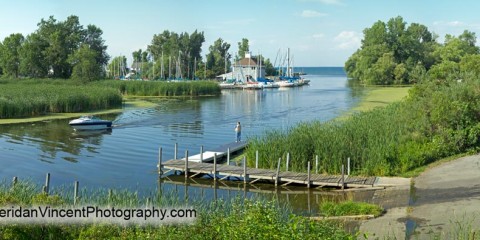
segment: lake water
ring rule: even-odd
[[[335,118],[353,106],[358,101],[354,91],[347,86],[347,78],[342,68],[300,68],[311,81],[310,85],[296,88],[255,90],[223,90],[221,96],[204,98],[170,99],[154,99],[155,107],[146,108],[124,109],[123,113],[100,116],[105,119],[114,120],[115,127],[111,131],[83,134],[75,132],[68,124],[68,119],[24,124],[0,125],[0,178],[10,180],[15,176],[43,184],[47,171],[51,174],[51,186],[70,184],[78,180],[82,187],[93,188],[99,187],[120,189],[124,188],[139,191],[152,191],[158,187],[158,176],[156,169],[159,146],[163,148],[163,159],[173,159],[174,144],[179,143],[179,153],[183,153],[187,148],[191,154],[198,153],[202,144],[206,149],[216,147],[235,140],[234,128],[237,121],[242,122],[242,138],[247,139],[251,136],[260,135],[267,129],[287,129],[302,121],[320,120],[325,121]],[[217,194],[223,196],[230,194],[230,190],[213,190],[204,185],[206,190],[202,187],[190,187],[186,190],[189,195],[201,194],[211,197]],[[163,192],[184,187],[173,183],[163,182]],[[247,191],[246,195],[250,195],[255,191]]]

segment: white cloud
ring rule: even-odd
[[[463,27],[467,25],[463,22],[459,21],[452,21],[448,22],[442,21],[438,21],[434,22],[434,25],[439,26],[458,27]]]
[[[312,37],[315,39],[320,39],[324,38],[325,35],[321,33],[315,33],[317,34],[313,34]]]
[[[361,34],[358,33],[354,31],[342,31],[334,38],[334,42],[338,43],[337,44],[336,47],[340,49],[355,49],[361,46]]]
[[[313,10],[303,10],[301,14],[299,14],[303,17],[307,18],[320,17],[325,16],[328,14],[318,12]]]

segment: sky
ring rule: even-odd
[[[387,22],[391,18],[401,16],[407,24],[420,23],[439,36],[438,41],[443,42],[445,34],[460,35],[465,29],[480,35],[480,19],[477,12],[480,7],[480,1],[426,0],[243,0],[239,1],[221,0],[139,0],[132,1],[118,0],[113,1],[109,0],[4,0],[0,9],[0,40],[13,33],[21,33],[25,36],[35,31],[41,19],[48,19],[50,15],[61,22],[71,15],[78,15],[81,25],[85,26],[92,24],[103,30],[103,38],[108,47],[107,52],[112,57],[123,55],[131,62],[132,52],[140,49],[145,50],[152,40],[155,34],[159,34],[166,30],[177,33],[199,31],[203,31],[206,40],[202,48],[202,56],[208,53],[208,48],[218,37],[231,44],[230,52],[234,55],[242,38],[248,38],[252,55],[261,54],[274,63],[290,49],[294,66],[344,66],[345,61],[360,47],[364,29],[370,27],[377,21]]]

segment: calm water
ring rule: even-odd
[[[238,120],[243,125],[242,138],[261,134],[267,129],[287,129],[302,121],[318,120],[325,121],[334,118],[351,107],[357,101],[354,93],[347,85],[347,79],[342,68],[300,68],[295,70],[308,73],[306,77],[312,81],[309,86],[287,89],[272,89],[260,91],[225,90],[217,97],[194,99],[158,99],[154,108],[126,109],[120,114],[100,116],[104,118],[114,120],[116,125],[111,131],[90,133],[88,135],[76,133],[68,124],[68,120],[58,120],[26,124],[0,125],[0,177],[9,180],[13,177],[28,178],[43,184],[46,172],[51,173],[51,185],[70,184],[77,179],[83,187],[127,188],[141,191],[151,191],[159,186],[156,171],[158,148],[162,145],[165,159],[172,159],[174,142],[179,142],[179,152],[183,153],[187,149],[192,153],[197,153],[203,144],[206,150],[235,140],[234,126]],[[208,180],[204,187],[190,187],[186,189],[173,183],[162,183],[164,192],[180,188],[190,194],[201,194],[211,198],[215,193],[224,196],[231,191],[220,190],[213,192],[208,186]],[[248,191],[249,196],[254,191]]]

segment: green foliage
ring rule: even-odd
[[[434,58],[431,54],[437,45],[433,36],[424,25],[413,23],[408,26],[401,16],[392,18],[386,23],[379,21],[375,22],[371,27],[364,30],[364,37],[361,48],[350,57],[345,64],[345,69],[349,77],[354,78],[365,84],[379,84],[383,85],[400,84],[418,81],[409,81],[409,74],[411,70],[420,65],[427,70],[434,64]]]
[[[146,48],[152,56],[156,63],[154,67],[155,76],[151,79],[169,79],[175,77],[192,79],[197,76],[194,70],[200,68],[202,45],[205,41],[204,33],[196,30],[190,34],[186,32],[179,34],[165,30],[163,33],[157,34],[154,35],[150,45]],[[197,66],[193,66],[196,62]],[[163,76],[162,73],[162,68],[163,70]],[[146,56],[144,56],[145,61]]]
[[[88,25],[87,29],[84,29],[77,16],[71,15],[64,21],[57,21],[52,15],[46,20],[42,19],[38,25],[38,29],[33,33],[24,38],[21,34],[13,34],[6,38],[3,43],[4,49],[0,51],[0,64],[4,72],[7,76],[16,77],[22,76],[31,77],[45,77],[50,76],[56,78],[68,78],[72,75],[75,66],[79,61],[77,56],[81,46],[86,45],[95,56],[93,60],[89,60],[88,65],[97,65],[89,69],[95,68],[94,74],[98,75],[98,69],[103,69],[109,59],[104,42],[101,36],[103,31],[94,25]],[[84,58],[81,62],[85,62]],[[77,68],[77,76],[79,71]]]
[[[246,38],[242,38],[241,42],[238,42],[238,54],[237,59],[234,60],[237,61],[245,57],[245,53],[248,53],[249,51],[249,40]]]
[[[19,33],[15,34],[12,34],[4,39],[3,43],[0,46],[0,68],[2,68],[5,75],[13,77],[18,77],[20,68],[20,56],[21,47],[24,41],[23,35]]]
[[[219,95],[221,91],[217,83],[210,81],[183,81],[175,82],[153,81],[125,81],[107,80],[94,83],[94,85],[108,87],[112,87],[119,90],[123,95],[142,96],[194,96],[215,95]]]
[[[207,68],[212,70],[211,74],[206,77],[212,79],[219,75],[224,73],[230,69],[232,55],[228,52],[230,48],[230,44],[222,40],[224,39],[219,38],[209,47],[209,51],[211,51],[207,54],[206,65],[207,63]]]
[[[327,201],[320,203],[320,210],[323,215],[328,216],[338,216],[361,215],[373,215],[376,217],[380,216],[383,213],[384,209],[377,205],[362,202],[346,201],[338,203]]]
[[[368,112],[358,113],[342,121],[333,121],[322,123],[316,121],[300,124],[286,131],[268,131],[264,134],[250,139],[246,154],[250,165],[254,164],[256,149],[260,158],[259,167],[275,169],[279,158],[286,159],[286,153],[290,153],[290,170],[302,172],[306,172],[308,161],[313,163],[317,155],[319,159],[319,172],[333,174],[340,174],[341,164],[345,162],[347,158],[351,158],[351,165],[352,173],[358,175],[400,175],[410,170],[427,164],[444,157],[477,149],[480,145],[479,135],[480,131],[480,97],[480,80],[469,78],[462,81],[428,82],[418,84],[410,90],[410,95],[406,101],[389,105],[384,108],[378,108]],[[281,167],[285,170],[284,159]]]
[[[197,220],[191,224],[160,225],[138,226],[134,225],[124,226],[100,223],[71,225],[35,224],[17,225],[13,224],[0,226],[0,239],[157,239],[355,239],[355,236],[345,231],[343,226],[339,223],[325,221],[316,222],[304,217],[292,215],[291,210],[281,207],[276,201],[254,200],[244,200],[239,198],[226,201],[190,201],[189,206],[197,211]],[[13,189],[6,183],[0,184],[0,200],[7,198],[16,200],[10,202],[0,201],[2,207],[12,203],[21,206],[49,205],[59,207],[71,207],[72,200],[64,195],[71,191],[59,189],[52,189],[57,193],[54,195],[38,194],[39,188],[28,182],[19,181]],[[85,189],[80,192],[82,206],[103,206],[136,208],[143,207],[146,201],[145,197],[139,197],[136,193],[123,190],[108,191],[104,190],[89,191]],[[148,196],[156,207],[161,208],[176,206],[186,206],[173,194],[165,193],[160,195]]]
[[[97,64],[97,52],[93,50],[86,44],[82,44],[82,46],[70,56],[69,61],[74,67],[73,68],[72,78],[84,82],[84,83],[93,81],[98,80],[103,77],[103,70],[99,64]]]

